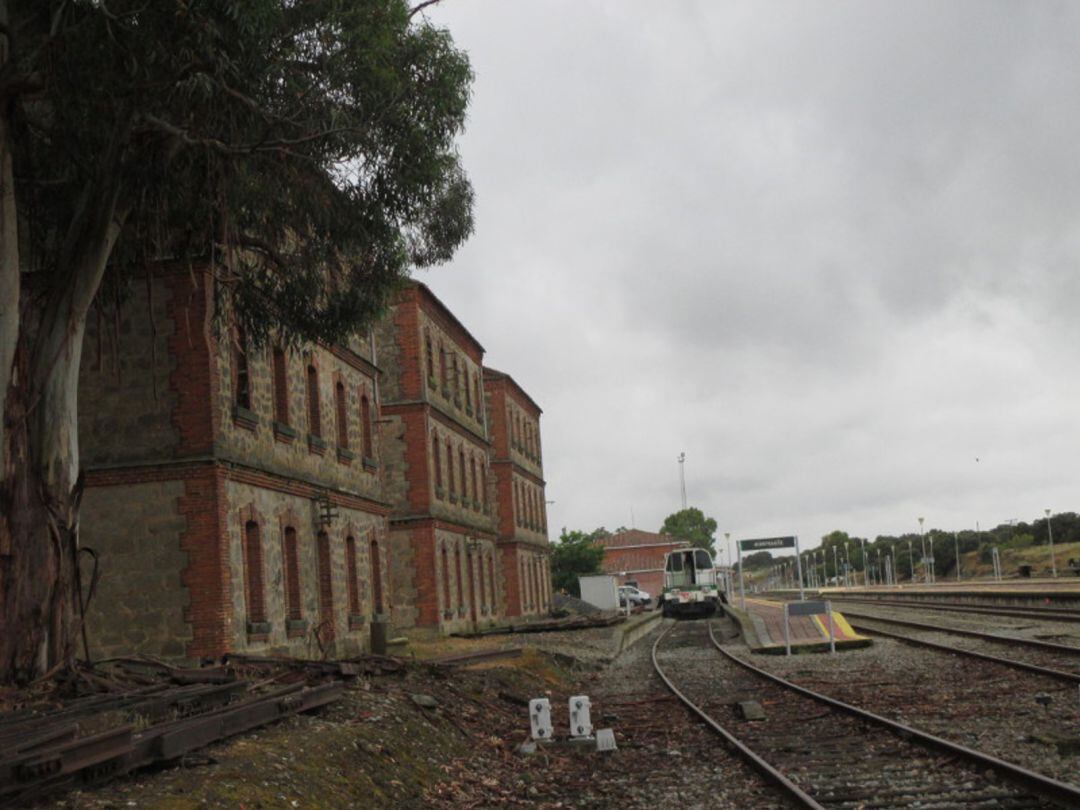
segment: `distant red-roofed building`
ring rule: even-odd
[[[616,575],[620,585],[627,581],[636,582],[638,587],[656,598],[662,590],[665,555],[671,550],[689,547],[689,543],[669,535],[632,529],[597,540],[598,544],[604,547],[604,557],[601,564],[602,572]]]

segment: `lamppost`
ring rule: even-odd
[[[845,541],[844,551],[845,549],[845,587],[850,587],[851,575],[850,552],[850,541]]]
[[[834,578],[835,576],[837,587],[840,581],[839,576],[837,545],[835,545],[832,547],[834,559]]]
[[[909,537],[907,541],[909,548],[909,560],[911,579],[912,582],[915,582],[915,576],[913,558],[912,542]]]
[[[685,452],[680,452],[678,459],[680,475],[680,484],[682,509],[686,511],[687,504],[685,484],[684,465],[686,456]]]
[[[729,563],[729,587],[730,585],[731,577],[733,576],[735,559],[732,555],[731,551],[731,535],[730,531],[724,532],[727,549],[727,556]]]
[[[1057,578],[1056,563],[1053,542],[1051,523],[1050,516],[1051,510],[1048,508],[1044,510],[1046,516],[1048,532],[1050,552],[1052,567],[1052,573],[1053,577]]]
[[[919,529],[921,545],[921,556],[924,567],[924,580],[929,584],[929,569],[927,564],[925,540],[925,537],[923,529],[924,519],[923,517],[918,517]]]
[[[868,587],[869,583],[867,578],[868,576],[868,568],[866,552],[866,542],[865,538],[860,538],[861,544],[864,579],[864,587]]]
[[[928,565],[929,580],[931,584],[935,584],[936,582],[935,560],[933,547],[934,539],[933,530],[929,536],[929,547],[930,551]]]

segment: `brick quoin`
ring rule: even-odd
[[[188,658],[196,659],[206,656],[217,657],[229,652],[232,626],[231,577],[227,541],[224,529],[226,521],[225,471],[215,467],[208,467],[185,480],[185,494],[178,500],[178,511],[186,518],[187,527],[180,537],[180,549],[188,554],[188,563],[181,572],[181,582],[188,590],[190,602],[183,614],[192,629],[192,638],[187,647]]]
[[[171,317],[176,327],[169,339],[168,349],[176,364],[170,376],[169,386],[178,396],[177,405],[171,416],[180,438],[176,451],[177,456],[203,455],[211,453],[220,428],[217,408],[212,407],[220,395],[220,381],[211,368],[210,358],[218,351],[213,329],[213,299],[212,280],[205,268],[191,270],[177,266],[163,269],[164,281],[171,293]]]

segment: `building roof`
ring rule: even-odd
[[[605,548],[619,548],[649,546],[689,546],[687,542],[670,535],[631,529],[608,536],[597,540],[597,543]]]
[[[418,289],[423,297],[427,299],[441,315],[462,332],[479,350],[481,354],[486,352],[483,346],[476,338],[461,322],[453,313],[434,293],[427,285],[414,279],[409,279],[406,283],[406,287],[413,287]]]
[[[532,398],[516,381],[512,376],[504,372],[499,371],[488,366],[483,366],[483,376],[484,380],[505,380],[530,404],[535,408],[538,413],[543,413],[542,409]]]

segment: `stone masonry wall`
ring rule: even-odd
[[[232,604],[237,620],[233,626],[232,648],[236,650],[267,650],[290,655],[319,657],[321,653],[315,633],[317,627],[331,617],[334,623],[332,646],[327,628],[320,635],[333,655],[355,654],[367,646],[369,622],[374,612],[372,540],[376,541],[386,610],[390,591],[388,544],[384,519],[379,515],[337,506],[338,515],[327,528],[319,523],[320,510],[315,500],[233,481],[226,484],[229,561],[233,581]],[[245,591],[244,526],[249,520],[259,524],[263,552],[262,556],[266,628],[248,623]],[[302,619],[290,625],[286,623],[286,567],[284,561],[284,537],[286,526],[294,529],[297,535]],[[329,538],[331,570],[332,614],[324,615],[320,607],[317,537],[320,530],[325,530]],[[355,543],[360,614],[349,615],[345,538],[352,536]]]
[[[193,634],[184,614],[190,600],[181,580],[181,572],[187,565],[187,554],[180,548],[180,537],[187,527],[187,518],[179,512],[179,500],[185,493],[184,481],[172,480],[88,488],[82,501],[80,542],[98,553],[100,577],[97,593],[89,605],[87,622],[91,653],[95,658],[142,653],[168,657],[183,657]]]

